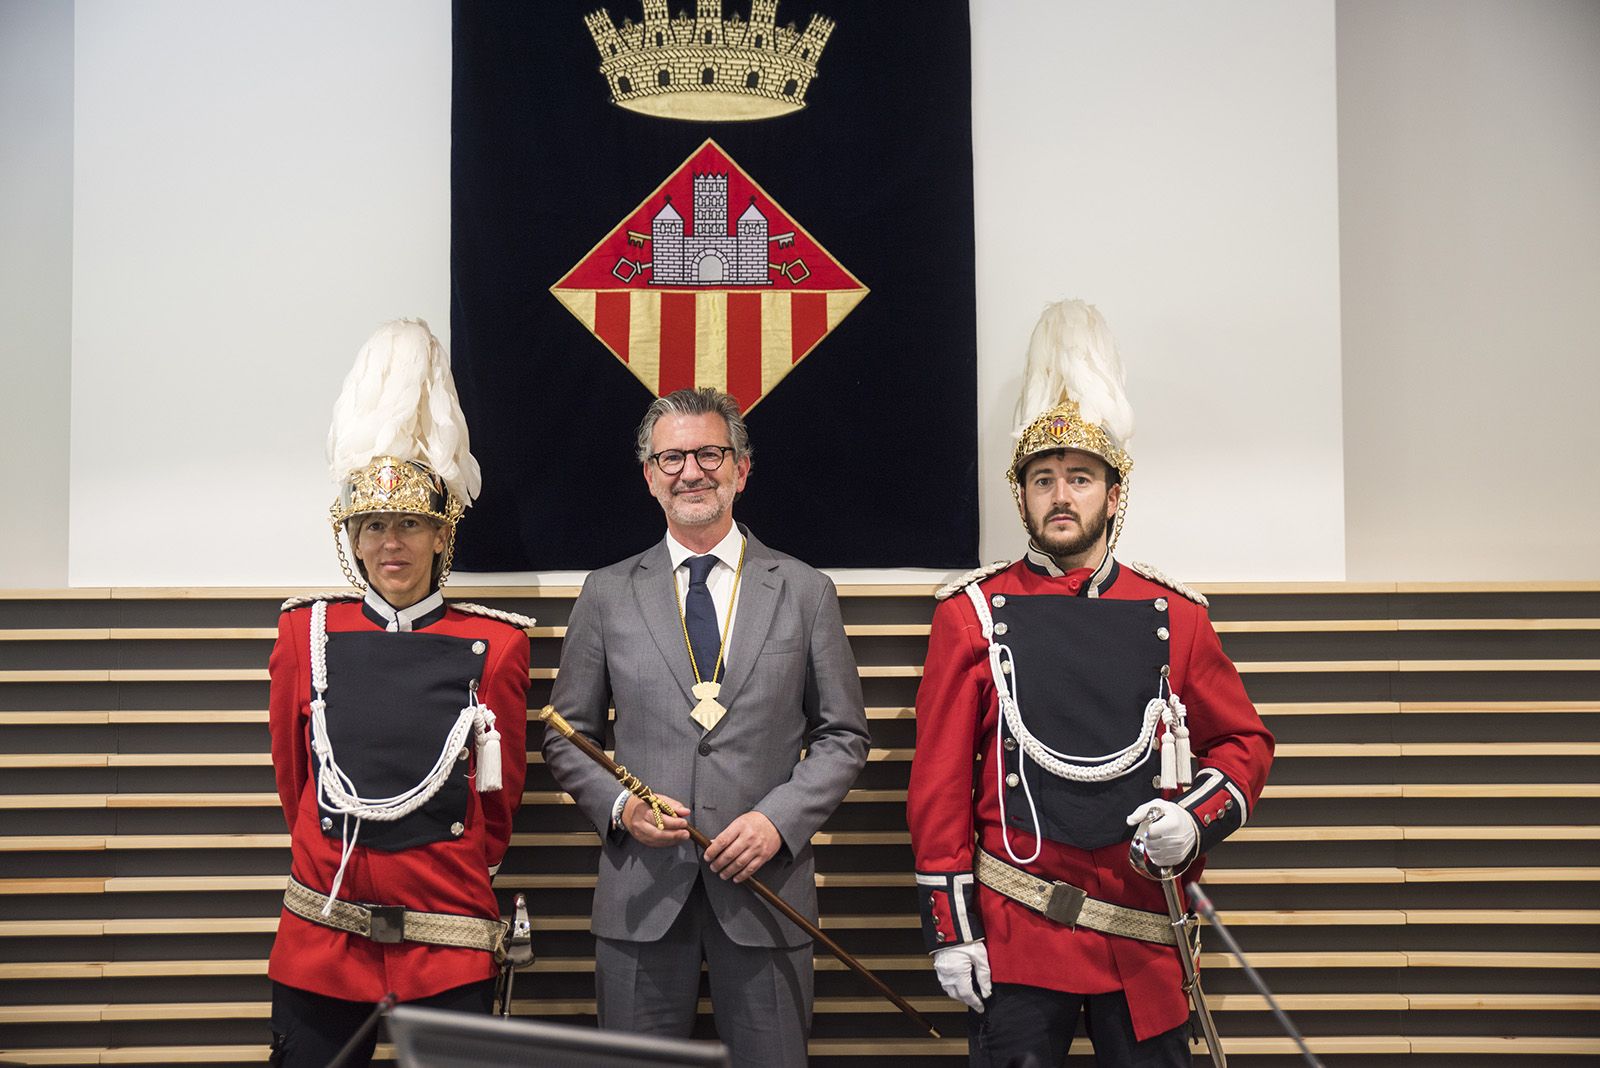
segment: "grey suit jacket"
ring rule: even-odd
[[[844,633],[836,592],[827,576],[791,557],[765,547],[746,531],[747,547],[720,700],[729,713],[707,734],[691,718],[693,677],[676,603],[670,559],[664,540],[646,552],[590,574],[571,614],[551,704],[581,732],[600,742],[605,735],[608,704],[615,706],[616,759],[650,787],[689,806],[691,822],[712,838],[745,811],[760,811],[774,823],[784,843],[757,875],[805,917],[817,920],[812,836],[841,801],[863,767],[870,746],[859,676]],[[610,812],[620,789],[617,781],[551,731],[542,747],[547,765],[600,832],[603,845],[591,928],[597,936],[647,942],[662,938],[681,909],[703,864],[692,842],[652,849],[610,828]],[[727,936],[743,946],[799,946],[808,940],[801,931],[744,888],[704,869],[710,903]]]

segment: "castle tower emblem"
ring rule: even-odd
[[[868,289],[838,262],[713,141],[707,140],[560,280],[551,293],[653,393],[661,397],[678,388],[712,386],[733,394],[747,412],[802,360],[867,296]]]
[[[752,0],[750,19],[722,18],[722,0],[696,0],[693,16],[686,11],[671,17],[665,0],[642,0],[643,23],[626,19],[619,28],[604,8],[584,18],[601,58],[600,70],[618,106],[651,116],[700,121],[739,121],[764,119],[797,111],[805,106],[805,93],[817,75],[817,62],[836,24],[831,19],[814,14],[803,33],[792,23],[780,28],[775,21],[777,0]]]

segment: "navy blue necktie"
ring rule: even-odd
[[[685,561],[689,569],[690,578],[685,601],[685,625],[698,669],[700,681],[717,681],[712,674],[719,673],[720,635],[715,607],[706,581],[717,562],[717,557],[708,555],[689,558]]]

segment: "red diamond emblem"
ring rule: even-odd
[[[713,141],[708,139],[550,290],[655,396],[681,388],[712,386],[729,392],[747,412],[824,339],[869,292]]]

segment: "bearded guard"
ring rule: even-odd
[[[309,1036],[330,1026],[331,999],[371,1005],[392,992],[402,1000],[475,1008],[497,973],[506,935],[490,880],[505,855],[524,780],[530,618],[443,599],[459,522],[481,483],[443,347],[420,319],[387,323],[364,345],[339,397],[326,446],[339,493],[330,511],[338,559],[358,593],[297,598],[285,602],[270,663],[270,720],[275,777],[292,845],[292,871],[268,971],[274,983],[274,1042],[287,1063],[323,1063],[330,1053]]]
[[[993,1032],[1012,1026],[990,1009],[992,987],[1084,997],[1099,1057],[1112,1064],[1116,1054],[1100,1048],[1112,1024],[1096,1019],[1098,1000],[1116,993],[1130,1044],[1177,1033],[1189,1016],[1173,929],[1161,889],[1132,870],[1127,846],[1135,825],[1157,808],[1148,841],[1190,882],[1203,870],[1203,854],[1244,824],[1264,784],[1273,743],[1211,627],[1204,598],[1143,565],[1123,565],[1113,554],[1128,509],[1133,417],[1114,340],[1098,310],[1074,300],[1047,307],[1031,338],[1008,479],[1031,543],[1023,560],[979,570],[941,589],[917,703],[918,740],[907,805],[926,940],[946,992],[970,1005],[974,1063],[987,1063],[983,1051],[1031,1049],[1046,1059],[1066,1050],[1079,1006],[1052,1047]],[[1045,532],[1051,513],[1030,518],[1027,480],[1039,470],[1032,462],[1055,457],[1087,485],[1104,480],[1098,513],[1063,505],[1062,528],[1079,532],[1069,543]]]

